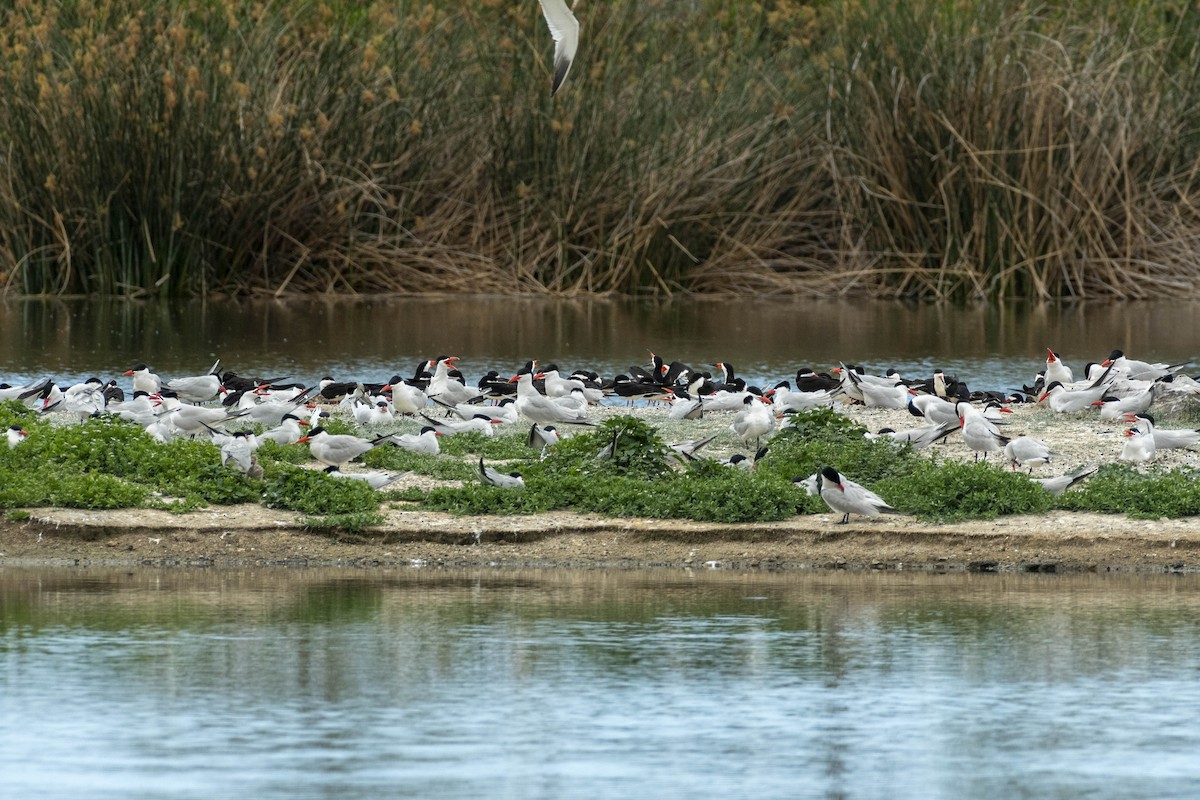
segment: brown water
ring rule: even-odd
[[[222,301],[159,303],[101,300],[9,300],[0,304],[0,379],[13,383],[49,375],[63,380],[116,375],[141,360],[166,377],[204,372],[216,359],[244,374],[286,374],[305,382],[330,374],[342,379],[382,380],[397,372],[410,375],[417,360],[444,354],[460,355],[463,372],[471,378],[493,367],[512,371],[532,357],[570,369],[589,365],[608,375],[648,361],[650,351],[693,364],[733,363],[740,374],[761,384],[789,377],[802,365],[824,370],[843,360],[880,371],[894,365],[907,374],[926,374],[940,366],[983,388],[1009,388],[1028,382],[1044,362],[1046,346],[1055,348],[1078,373],[1086,361],[1100,361],[1115,347],[1139,358],[1174,363],[1200,359],[1200,303],[1159,302],[1058,306],[1013,304],[969,307],[830,300],[779,301],[730,299],[659,302],[440,297],[361,300]]]

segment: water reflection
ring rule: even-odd
[[[1025,379],[1044,361],[1044,349],[1051,345],[1078,367],[1119,347],[1141,358],[1178,362],[1191,360],[1200,346],[1200,304],[1159,302],[1057,306],[1015,304],[973,307],[862,301],[681,300],[656,303],[608,299],[551,300],[520,298],[420,297],[348,301],[315,299],[279,301],[222,300],[170,303],[104,300],[7,300],[0,303],[0,376],[11,382],[48,374],[65,379],[116,375],[141,360],[165,375],[195,374],[219,358],[238,371],[291,375],[309,381],[329,372],[345,378],[385,379],[395,372],[410,374],[418,358],[460,353],[466,373],[475,377],[491,366],[513,370],[529,358],[553,359],[569,369],[590,364],[610,374],[646,360],[650,350],[697,365],[726,360],[756,379],[783,379],[803,365],[826,368],[842,360],[925,373],[939,366],[993,385]]]
[[[207,797],[232,793],[262,797],[527,797],[665,795],[965,797],[1097,795],[1191,797],[1200,785],[1200,727],[1191,711],[1200,699],[1200,576],[1018,576],[790,573],[786,575],[660,572],[8,570],[0,571],[0,759],[12,796]]]

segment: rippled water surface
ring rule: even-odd
[[[891,365],[910,375],[926,376],[937,367],[956,373],[977,388],[1019,388],[1044,364],[1045,348],[1054,347],[1078,373],[1087,361],[1101,361],[1116,347],[1142,359],[1200,364],[1200,304],[1169,302],[1030,307],[1020,303],[970,308],[843,300],[773,301],[753,298],[655,303],[612,300],[555,300],[453,297],[335,301],[146,303],[107,301],[7,301],[0,304],[0,379],[13,383],[49,375],[61,380],[116,376],[140,360],[167,377],[202,373],[217,359],[242,374],[287,375],[308,383],[328,373],[340,379],[385,380],[395,373],[410,374],[418,360],[447,354],[462,356],[462,371],[473,380],[490,368],[514,371],[532,357],[568,368],[592,367],[608,376],[646,362],[650,351],[694,365],[730,362],[747,378],[764,384],[791,377],[803,365],[825,370],[844,360],[880,372]]]
[[[6,798],[267,798],[858,797],[969,798],[1033,797],[1192,798],[1200,793],[1200,577],[1051,576],[801,573],[568,572],[56,570],[11,568],[0,571],[0,770]]]

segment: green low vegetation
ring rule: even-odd
[[[0,12],[0,286],[19,293],[160,294],[417,291],[671,294],[677,292],[829,293],[856,291],[896,297],[1145,297],[1198,284],[1200,169],[1200,6],[1175,1],[881,0],[612,0],[581,4],[582,44],[564,91],[549,97],[551,39],[534,0],[392,0],[388,2],[152,0],[59,0],[9,3]]]
[[[10,522],[26,518],[24,509],[48,505],[96,509],[154,507],[183,512],[208,505],[251,503],[301,512],[309,527],[356,530],[382,524],[382,510],[391,503],[458,514],[530,514],[561,508],[601,514],[728,523],[772,521],[829,510],[819,498],[810,497],[790,482],[829,465],[873,489],[900,510],[928,521],[947,521],[1044,512],[1054,508],[1128,514],[1137,517],[1200,515],[1200,473],[1186,468],[1137,470],[1125,465],[1107,465],[1078,488],[1057,499],[1022,475],[988,463],[963,463],[920,454],[886,440],[868,441],[857,424],[828,408],[794,416],[793,426],[772,438],[768,452],[752,473],[705,458],[678,469],[667,464],[668,449],[654,428],[631,416],[609,419],[592,430],[567,438],[544,457],[525,446],[523,434],[450,437],[441,456],[417,455],[392,447],[378,447],[363,458],[371,468],[406,470],[462,482],[462,486],[377,492],[361,481],[338,479],[296,464],[308,460],[306,445],[264,446],[257,452],[265,474],[257,481],[219,464],[219,450],[212,443],[182,440],[159,445],[136,426],[113,420],[92,420],[83,425],[55,426],[16,403],[0,404],[0,425],[21,424],[31,435],[16,448],[0,448],[0,507]],[[503,489],[482,485],[476,474],[479,455],[504,459],[502,469],[522,472],[524,489]]]

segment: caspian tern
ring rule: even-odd
[[[806,391],[797,391],[792,389],[789,382],[784,381],[774,387],[774,392],[772,396],[772,404],[777,414],[784,414],[790,412],[806,411],[817,407],[828,406],[832,404],[832,396],[828,390]]]
[[[939,425],[950,423],[959,425],[959,415],[956,409],[956,404],[935,395],[918,395],[909,397],[908,404],[909,411],[915,416],[924,417],[930,424]]]
[[[735,454],[729,457],[724,463],[728,466],[752,472],[754,471],[759,461],[769,452],[769,446],[761,446],[756,452],[752,459],[742,454]]]
[[[667,458],[668,462],[682,464],[687,462],[699,460],[697,452],[716,438],[715,434],[709,437],[670,444],[668,448]]]
[[[6,432],[8,445],[9,449],[15,448],[27,438],[29,434],[19,425],[14,424],[9,427]]]
[[[181,432],[194,436],[207,428],[219,426],[229,420],[243,416],[242,412],[232,413],[223,408],[212,408],[200,406],[180,405],[167,412],[170,423]]]
[[[817,473],[817,491],[832,511],[842,513],[843,517],[838,524],[847,524],[851,513],[872,517],[882,514],[900,514],[904,513],[893,508],[875,493],[841,475],[831,467],[825,467]],[[806,479],[793,479],[794,483],[803,483]]]
[[[175,392],[183,400],[195,403],[202,403],[214,399],[223,388],[217,371],[220,364],[219,359],[206,375],[182,377],[166,381],[165,387]]]
[[[569,71],[578,46],[579,22],[563,0],[539,0],[548,28],[555,43],[554,60],[554,72],[551,92],[551,96],[555,95],[563,85]]]
[[[424,414],[420,415],[425,422],[443,436],[451,436],[464,433],[477,432],[485,436],[491,437],[495,435],[495,427],[501,422],[481,413],[467,420],[454,419],[436,420]]]
[[[1099,408],[1099,419],[1106,421],[1111,421],[1120,419],[1128,415],[1135,415],[1145,413],[1150,407],[1154,398],[1153,387],[1128,397],[1119,397],[1111,395],[1106,395],[1092,404]]]
[[[986,419],[983,414],[968,402],[960,401],[956,405],[964,441],[975,453],[975,460],[978,461],[979,455],[983,454],[985,460],[989,452],[1002,450],[1009,442],[1009,438],[1000,434],[995,425]]]
[[[527,440],[527,445],[532,448],[540,450],[544,458],[548,448],[552,447],[560,441],[559,433],[555,427],[550,425],[542,426],[535,422],[530,429]]]
[[[1157,427],[1154,417],[1146,413],[1126,416],[1127,421],[1136,422],[1138,427],[1151,435],[1156,449],[1176,449],[1190,447],[1200,442],[1200,429],[1164,429]]]
[[[743,410],[736,415],[730,427],[731,431],[744,442],[748,442],[753,439],[757,448],[762,437],[775,429],[776,420],[768,401],[756,395],[748,394],[743,402]]]
[[[422,428],[418,434],[407,434],[395,435],[391,437],[393,443],[406,451],[429,455],[438,455],[440,451],[440,445],[437,437],[442,435],[435,428],[427,426]]]
[[[458,357],[444,357],[429,365],[434,368],[434,373],[425,392],[429,398],[436,398],[445,403],[453,405],[466,402],[482,396],[482,392],[476,387],[470,387],[451,376],[450,371]]]
[[[479,474],[482,482],[487,485],[503,488],[524,488],[525,484],[522,476],[516,472],[506,474],[484,464],[482,455],[479,460]]]
[[[1107,360],[1102,362],[1102,366],[1110,367],[1116,372],[1131,380],[1154,380],[1179,371],[1187,364],[1168,365],[1164,363],[1150,363],[1138,360],[1128,359],[1120,349],[1114,349]]]
[[[1107,394],[1112,378],[1112,365],[1110,364],[1099,376],[1084,388],[1069,389],[1058,381],[1048,384],[1042,394],[1038,397],[1037,402],[1041,403],[1048,400],[1052,410],[1058,413],[1077,413],[1091,409],[1094,402]]]
[[[77,416],[81,421],[93,416],[97,416],[104,412],[107,404],[104,394],[104,385],[99,378],[91,377],[85,381],[68,387],[63,393],[63,407],[66,412]]]
[[[1154,459],[1156,455],[1156,447],[1152,431],[1143,428],[1139,426],[1135,426],[1125,431],[1125,442],[1119,457],[1123,461],[1128,461],[1136,463],[1146,462]]]
[[[262,441],[271,441],[281,445],[293,444],[299,441],[303,436],[302,426],[309,426],[308,422],[300,419],[293,414],[285,414],[277,426],[260,434],[258,438]]]
[[[333,466],[325,468],[324,472],[334,478],[357,480],[366,482],[372,489],[379,490],[383,489],[411,474],[411,472],[390,473],[382,471],[344,472]]]
[[[1047,349],[1048,356],[1046,360],[1044,378],[1046,385],[1057,381],[1065,386],[1070,386],[1074,381],[1073,374],[1069,367],[1064,363],[1058,353],[1048,348]]]
[[[1034,467],[1050,463],[1052,452],[1049,447],[1044,441],[1028,436],[1020,436],[1009,441],[1004,447],[1004,454],[1014,471],[1023,466],[1029,466],[1031,474]]]
[[[260,443],[257,437],[250,431],[239,431],[227,436],[225,440],[220,442],[221,464],[231,466],[244,474],[250,474],[257,463],[254,454]]]
[[[955,420],[939,424],[931,424],[915,428],[897,431],[890,428],[882,428],[875,434],[868,433],[863,436],[869,439],[889,439],[901,443],[907,443],[915,450],[923,449],[959,430],[960,426],[956,416]]]
[[[572,424],[593,425],[584,412],[570,410],[539,393],[533,385],[533,375],[529,373],[521,373],[510,380],[517,383],[517,396],[516,405],[518,413],[528,421],[543,424]]]
[[[132,387],[134,391],[142,391],[152,395],[159,393],[162,388],[161,378],[150,370],[148,366],[143,363],[139,363],[123,373],[124,376],[133,376]]]
[[[1054,496],[1060,496],[1070,488],[1076,485],[1097,471],[1099,467],[1092,467],[1077,472],[1059,476],[1043,478],[1030,478],[1035,482],[1039,484]]]
[[[319,426],[310,431],[307,435],[298,440],[298,443],[309,442],[310,452],[314,459],[325,465],[339,467],[382,444],[393,441],[393,437],[389,435],[381,436],[370,441],[356,436],[344,434],[329,434],[323,427]]]

